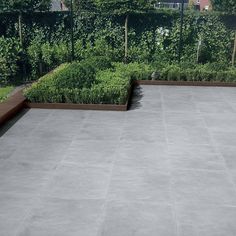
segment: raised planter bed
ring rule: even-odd
[[[1,125],[12,118],[20,111],[25,107],[25,103],[26,99],[22,94],[22,90],[17,92],[6,100],[4,102],[0,103],[0,125]]]
[[[129,90],[126,104],[122,105],[110,104],[83,104],[63,103],[34,103],[27,101],[25,101],[25,106],[29,108],[51,109],[66,109],[89,110],[95,110],[114,111],[127,111],[129,107],[132,95],[133,88],[134,84],[132,84]]]
[[[179,86],[199,86],[216,87],[236,87],[236,82],[216,82],[198,81],[174,81],[156,80],[139,80],[135,82],[138,85],[162,85]]]

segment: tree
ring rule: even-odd
[[[125,28],[125,62],[127,62],[128,56],[128,25],[129,15],[132,13],[141,13],[149,10],[153,8],[153,5],[151,0],[94,0],[94,1],[96,5],[102,12],[102,13],[120,15],[125,15],[125,24],[124,22]]]
[[[232,14],[236,14],[236,1],[234,0],[211,0],[211,2],[213,10],[215,10],[225,12]],[[232,65],[233,67],[235,63],[236,47],[236,33],[235,31],[234,47],[232,55]]]
[[[0,10],[15,12],[29,12],[40,11],[44,11],[49,9],[51,5],[51,0],[0,0],[0,5],[1,9]]]
[[[231,13],[236,13],[236,1],[234,0],[211,0],[211,2],[213,10],[226,12]]]

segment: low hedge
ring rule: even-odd
[[[225,82],[236,82],[236,69],[228,67],[227,69],[223,70],[211,70],[210,68],[203,65],[199,65],[194,68],[183,68],[177,65],[170,65],[158,71],[159,76],[158,76],[157,80],[178,81],[194,81]]]
[[[40,103],[69,103],[92,104],[124,104],[126,103],[130,86],[131,77],[113,68],[104,70],[99,70],[93,67],[92,64],[87,61],[77,62],[69,64],[64,64],[55,69],[54,71],[44,76],[24,91],[24,94],[29,101]]]

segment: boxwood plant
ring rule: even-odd
[[[116,70],[114,66],[109,69],[99,69],[100,66],[98,62],[95,68],[90,61],[83,61],[81,62],[76,62],[63,64],[48,74],[47,74],[34,83],[24,91],[24,93],[27,99],[32,102],[43,103],[70,103],[93,104],[126,104],[128,93],[131,82],[131,76],[121,70]]]

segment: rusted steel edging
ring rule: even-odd
[[[0,125],[1,125],[6,122],[12,118],[20,111],[25,107],[25,103],[26,99],[23,95],[22,93],[22,89],[11,96],[6,100],[4,102],[0,103]]]

